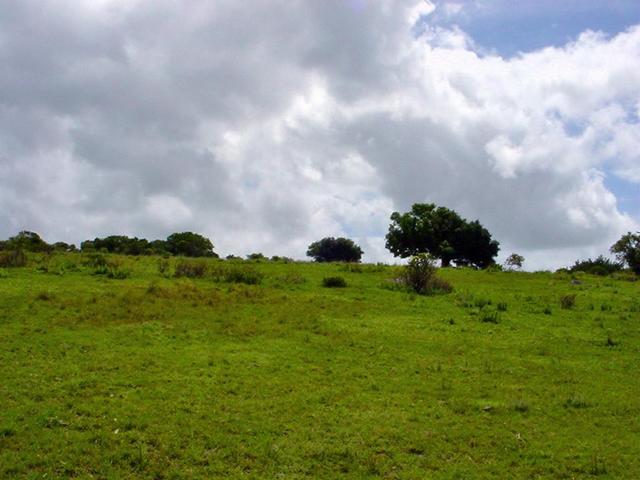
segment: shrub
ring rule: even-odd
[[[27,264],[27,257],[22,249],[18,249],[5,252],[0,252],[0,267],[5,268],[14,268],[25,267]]]
[[[603,276],[610,275],[623,269],[623,262],[615,262],[601,255],[594,260],[590,259],[578,261],[570,268],[569,272],[583,272],[595,275]]]
[[[99,253],[90,253],[84,258],[83,263],[84,265],[95,268],[103,267],[107,267],[107,259],[103,254]]]
[[[498,312],[496,310],[482,309],[480,318],[481,322],[485,323],[489,323],[498,324],[500,320],[500,316]]]
[[[576,295],[574,294],[566,294],[568,295],[563,295],[560,299],[560,305],[562,309],[570,309],[574,307],[572,306],[575,306]]]
[[[586,408],[590,405],[582,396],[574,395],[569,398],[565,400],[564,405],[565,408],[573,408],[577,409]]]
[[[194,261],[182,259],[178,261],[175,267],[175,277],[202,278],[207,272],[207,264],[203,261]]]
[[[263,254],[259,252],[257,253],[252,253],[247,255],[247,260],[256,261],[263,261],[267,260],[267,257]]]
[[[250,285],[256,285],[261,283],[264,276],[261,272],[249,266],[245,266],[243,267],[234,267],[225,269],[222,277],[223,281],[231,283],[240,283]]]
[[[436,260],[432,255],[422,253],[412,257],[408,264],[402,270],[400,280],[412,291],[419,294],[425,294],[434,293],[439,291],[447,293],[453,290],[451,285],[446,281],[436,276],[437,269],[435,265]]]
[[[327,277],[323,278],[322,282],[322,286],[329,288],[343,288],[347,287],[347,282],[343,277],[337,276],[333,276],[331,277]]]

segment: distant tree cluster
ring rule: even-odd
[[[611,260],[601,255],[594,259],[580,260],[576,261],[572,267],[568,269],[571,272],[582,272],[602,276],[610,275],[623,269],[624,265],[622,262]]]
[[[127,255],[163,255],[161,254],[192,257],[218,257],[210,240],[202,235],[191,232],[183,232],[170,234],[166,240],[157,240],[149,241],[143,238],[131,237],[120,235],[113,235],[82,242],[80,250],[84,252],[103,252]],[[53,244],[48,244],[36,233],[22,230],[19,234],[4,241],[0,241],[0,250],[11,251],[42,252],[47,253],[56,252],[73,252],[78,250],[75,245],[62,242],[57,242]]]
[[[159,240],[149,241],[145,239],[140,239],[136,237],[132,238],[120,235],[114,235],[81,242],[81,251],[102,251],[127,255],[146,255],[169,254],[177,256],[196,257],[217,257],[212,242],[207,238],[199,234],[191,232],[183,232],[170,234],[166,240]]]
[[[386,247],[396,256],[404,258],[428,254],[432,258],[438,259],[443,267],[452,265],[480,268],[495,267],[495,259],[499,250],[499,244],[478,221],[468,221],[452,210],[432,204],[414,204],[409,212],[392,214],[388,232],[386,236]],[[165,240],[152,240],[122,235],[113,235],[82,242],[79,249],[83,252],[102,252],[126,255],[169,255],[191,257],[218,257],[210,240],[202,235],[188,231],[170,234]],[[615,261],[601,255],[594,259],[580,260],[564,271],[581,272],[599,275],[609,275],[627,267],[640,276],[640,232],[627,232],[609,250],[616,257]],[[0,241],[0,248],[3,263],[10,266],[26,263],[24,252],[38,252],[45,253],[78,251],[75,245],[62,242],[48,244],[37,233],[25,230],[6,240]],[[342,237],[325,237],[309,245],[306,255],[318,262],[360,262],[364,252],[353,240]],[[506,259],[504,265],[507,270],[521,269],[525,258],[515,252]],[[252,253],[246,256],[249,261],[267,261],[267,257],[261,253]],[[281,262],[291,262],[292,258],[275,256],[270,260]],[[228,255],[227,260],[243,260],[233,255]]]

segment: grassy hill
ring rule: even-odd
[[[397,275],[393,267],[366,265],[351,267],[336,264],[223,262],[208,259],[202,278],[175,278],[176,258],[158,270],[159,257],[112,257],[109,264],[76,253],[51,257],[31,257],[28,267],[0,270],[0,478],[413,478],[640,478],[640,300],[638,283],[609,278],[543,273],[507,273],[449,269],[439,272],[456,289],[451,294],[423,297],[400,291],[391,280]],[[333,275],[346,278],[347,288],[322,288],[322,279]]]

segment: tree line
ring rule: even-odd
[[[171,255],[193,257],[218,257],[210,240],[204,236],[193,232],[172,233],[164,240],[156,240],[150,241],[146,239],[121,235],[111,235],[106,237],[83,241],[80,245],[80,252],[103,252],[127,255]],[[21,231],[15,236],[0,242],[0,250],[22,250],[30,252],[41,252],[45,253],[60,252],[74,252],[79,250],[75,245],[62,242],[49,244],[40,237],[37,233],[29,231]]]
[[[427,254],[440,261],[442,266],[468,266],[482,269],[494,266],[499,250],[499,244],[478,220],[468,221],[451,209],[433,204],[416,204],[406,213],[393,212],[386,239],[386,248],[397,257],[404,258]],[[81,242],[79,250],[83,252],[104,252],[128,255],[169,255],[193,257],[218,257],[210,240],[204,236],[193,232],[172,233],[164,240],[149,240],[142,238],[114,235]],[[634,233],[628,232],[610,248],[610,253],[615,255],[616,261],[611,261],[602,256],[594,260],[577,261],[569,270],[600,274],[608,274],[626,266],[640,275],[640,232]],[[318,262],[359,262],[364,252],[352,239],[326,237],[309,245],[306,255]],[[48,244],[36,232],[22,231],[18,235],[0,242],[0,250],[40,252],[73,252],[78,250],[75,245],[62,242]],[[525,258],[517,254],[511,254],[504,265],[509,269],[521,268]],[[251,259],[265,259],[264,254],[254,253],[247,257]],[[226,258],[239,258],[231,255]]]

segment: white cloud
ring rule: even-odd
[[[74,241],[114,232],[158,238],[177,230],[190,229],[210,235],[221,254],[257,252],[303,257],[308,243],[328,235],[347,235],[361,242],[369,260],[388,259],[383,239],[392,209],[406,209],[414,202],[437,202],[485,224],[505,248],[525,255],[529,269],[570,263],[582,252],[603,252],[622,232],[638,228],[638,221],[620,212],[602,177],[605,170],[640,184],[640,130],[638,122],[640,71],[640,27],[610,38],[588,31],[563,48],[549,48],[508,59],[478,51],[471,37],[458,28],[410,27],[426,15],[435,15],[432,3],[412,0],[373,2],[335,0],[324,2],[254,1],[249,9],[234,1],[177,3],[169,0],[91,3],[69,9],[62,1],[25,1],[14,4],[0,20],[0,236],[10,236],[23,227],[41,232],[48,239]],[[449,14],[464,14],[449,2]]]

